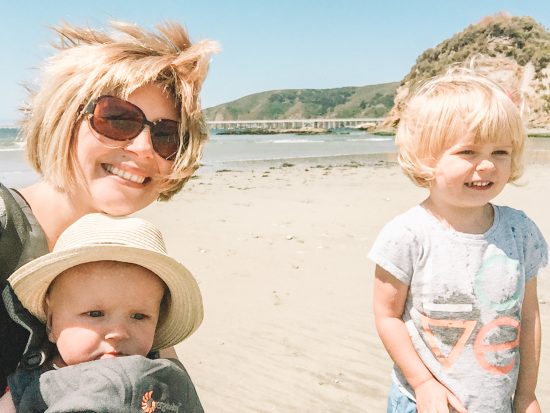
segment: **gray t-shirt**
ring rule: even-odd
[[[511,412],[511,400],[515,391],[519,367],[519,333],[521,309],[526,282],[537,274],[547,263],[547,245],[537,226],[522,212],[508,207],[494,206],[494,223],[485,234],[470,234],[457,232],[445,226],[422,207],[418,205],[387,223],[376,240],[368,257],[410,288],[402,317],[417,353],[435,377],[459,397],[470,413]],[[399,386],[415,395],[398,368],[394,365],[394,378]]]

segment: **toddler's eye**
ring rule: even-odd
[[[105,314],[102,311],[98,310],[95,310],[87,312],[87,315],[94,318],[101,317]]]
[[[492,153],[495,155],[509,155],[509,152],[506,150],[497,150]]]
[[[143,320],[147,318],[148,318],[145,314],[139,313],[134,313],[136,314],[132,314],[131,318],[132,318],[136,320]]]
[[[474,151],[472,150],[463,150],[457,153],[460,155],[470,155],[474,154]]]

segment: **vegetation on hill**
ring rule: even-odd
[[[271,91],[263,92],[247,96],[234,101],[206,109],[205,113],[207,120],[245,120],[268,119],[296,119],[331,118],[382,117],[386,115],[393,106],[395,91],[399,82],[359,87],[348,87],[329,89],[296,89]]]
[[[550,126],[550,32],[530,17],[513,17],[503,12],[485,18],[477,24],[470,25],[463,31],[442,42],[435,47],[427,50],[421,54],[407,76],[403,79],[396,95],[394,108],[388,118],[388,125],[397,123],[402,109],[410,90],[427,79],[445,72],[450,66],[467,64],[473,60],[475,68],[501,83],[516,97],[530,127]]]
[[[204,110],[208,120],[234,120],[328,118],[381,117],[387,116],[387,122],[382,128],[395,126],[409,94],[419,83],[444,72],[454,65],[467,65],[474,61],[476,69],[503,84],[516,99],[530,127],[550,128],[550,33],[531,17],[513,17],[505,13],[484,18],[481,22],[469,26],[461,32],[422,53],[410,71],[400,83],[390,83],[360,87],[347,87],[332,89],[307,89],[270,91],[255,94]]]

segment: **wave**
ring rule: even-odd
[[[347,142],[376,142],[389,141],[393,140],[393,137],[378,137],[374,138],[356,138],[346,139]]]
[[[280,140],[272,140],[257,142],[260,143],[265,143],[284,144],[307,143],[323,143],[327,141],[321,140],[300,139],[282,139]]]

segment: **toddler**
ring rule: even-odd
[[[388,401],[388,412],[446,412],[453,411],[474,413],[501,412],[541,412],[535,394],[539,360],[540,330],[536,275],[547,262],[547,245],[537,226],[522,211],[490,203],[509,182],[513,182],[521,175],[523,150],[526,136],[519,112],[505,91],[494,82],[471,71],[455,70],[427,82],[414,93],[403,113],[396,135],[399,164],[416,185],[427,188],[429,195],[424,201],[386,224],[373,245],[369,257],[375,262],[374,309],[376,326],[381,339],[394,363],[393,384]]]

